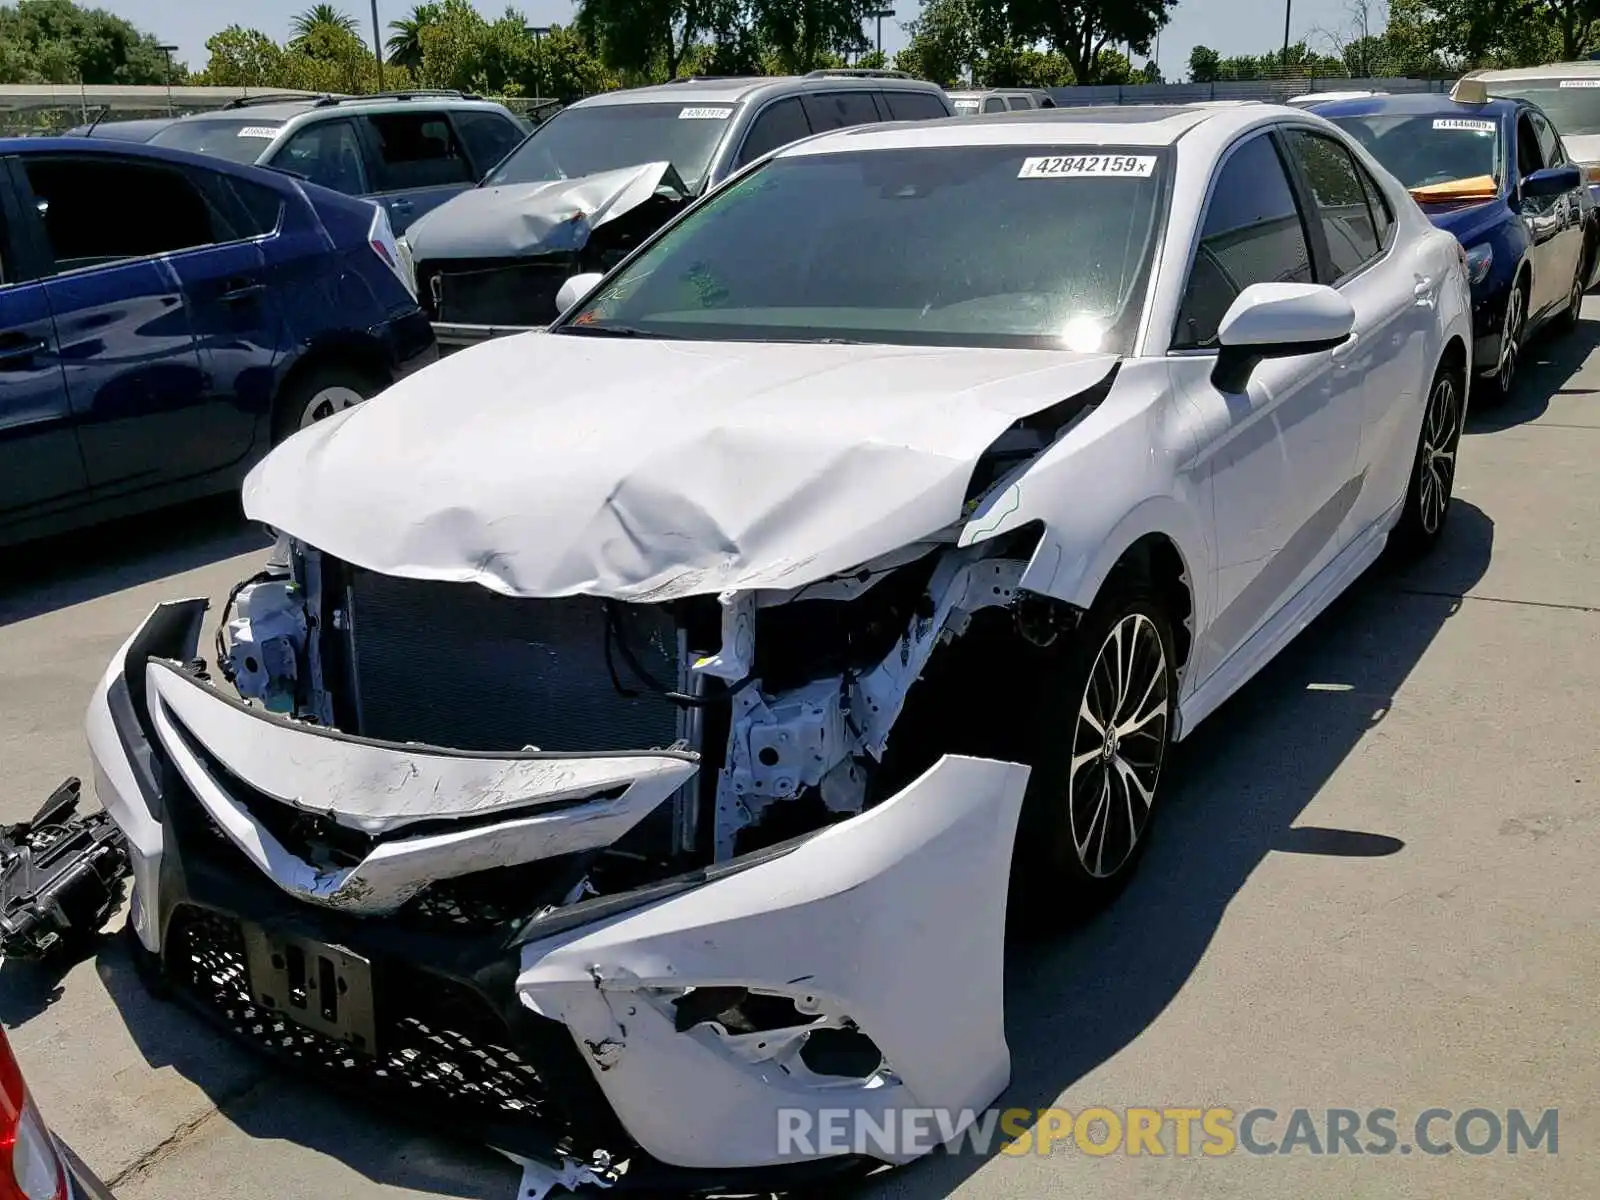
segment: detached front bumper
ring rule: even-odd
[[[692,755],[485,755],[373,741],[287,723],[227,698],[182,665],[194,659],[206,602],[161,605],[114,659],[89,705],[88,734],[101,801],[128,836],[135,881],[132,924],[155,976],[236,1036],[344,1088],[596,1183],[696,1194],[793,1186],[793,1177],[860,1167],[861,1149],[822,1158],[782,1131],[836,1109],[891,1130],[898,1110],[947,1109],[958,1127],[998,1096],[1010,1077],[1002,1024],[1002,934],[1015,829],[1028,773],[1023,765],[949,756],[881,805],[807,837],[638,888],[527,913],[510,923],[421,902],[487,871],[538,868],[540,837],[574,854],[607,843],[694,772]],[[336,1021],[283,1000],[285,952],[320,949],[349,968],[355,1012]],[[371,833],[364,858],[335,872],[302,859],[283,822],[309,810],[337,811]],[[870,1147],[864,1161],[903,1162],[929,1147]],[[428,795],[442,796],[440,811],[416,807]]]

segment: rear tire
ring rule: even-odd
[[[317,366],[288,382],[277,397],[273,419],[273,445],[277,445],[299,430],[364,401],[377,393],[383,386],[367,372],[351,365],[331,363]]]
[[[1459,373],[1442,364],[1431,384],[1402,513],[1394,532],[1394,543],[1403,553],[1417,557],[1430,551],[1439,541],[1451,506],[1457,454],[1464,421],[1464,410]]]
[[[1142,579],[1114,576],[1072,636],[1041,687],[1035,709],[1035,759],[1019,825],[1013,891],[1013,921],[1023,932],[1037,932],[1101,908],[1121,891],[1144,850],[1165,776],[1178,695],[1172,623],[1157,594]]]

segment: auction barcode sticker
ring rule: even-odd
[[[236,136],[240,138],[255,138],[271,140],[277,136],[281,127],[251,126],[244,126],[239,129]]]
[[[720,120],[725,120],[731,116],[733,110],[729,107],[686,107],[680,110],[679,119]]]
[[[1460,130],[1478,132],[1495,132],[1496,126],[1494,121],[1482,119],[1454,118],[1442,118],[1433,120],[1433,128],[1437,130]]]
[[[1569,80],[1561,80],[1558,86],[1561,88],[1595,88],[1600,87],[1600,78],[1593,79]]]
[[[1156,157],[1152,155],[1071,155],[1067,156],[1031,157],[1024,159],[1018,175],[1019,179],[1104,177],[1150,177],[1154,171]]]

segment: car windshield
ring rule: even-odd
[[[793,155],[776,158],[692,211],[611,281],[595,302],[558,326],[565,333],[657,336],[699,340],[823,341],[1127,351],[1132,343],[1163,208],[1166,153],[1147,150],[959,146]]]
[[[1600,77],[1577,80],[1523,80],[1489,85],[1492,95],[1529,101],[1539,106],[1563,136],[1580,136],[1600,134]]]
[[[1498,119],[1452,114],[1402,115],[1373,114],[1364,116],[1334,117],[1333,121],[1356,139],[1409,190],[1489,175],[1498,180],[1502,170]]]
[[[157,133],[151,140],[152,144],[213,156],[237,163],[248,164],[255,162],[281,130],[283,122],[257,116],[225,119],[179,120]]]
[[[731,104],[650,104],[588,106],[565,110],[539,128],[484,181],[486,186],[573,179],[608,171],[668,160],[691,189],[695,191],[705,176],[714,153],[736,110]]]

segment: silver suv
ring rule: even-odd
[[[526,136],[529,126],[500,104],[455,91],[410,91],[358,96],[331,96],[307,99],[264,96],[235,101],[222,110],[178,118],[151,136],[150,143],[278,169],[346,194],[370,198],[387,209],[392,230],[402,234],[414,220],[472,186]]]
[[[442,349],[550,323],[557,316],[556,297],[562,283],[574,275],[609,270],[687,203],[770,151],[817,133],[857,124],[952,117],[953,113],[940,87],[889,71],[816,71],[804,77],[695,78],[600,95],[575,103],[538,128],[474,189],[463,193],[411,226],[401,246],[414,265],[422,304],[431,316]]]
[[[996,88],[950,92],[949,97],[957,116],[965,116],[1053,108],[1058,107],[1047,90],[1035,88]]]

